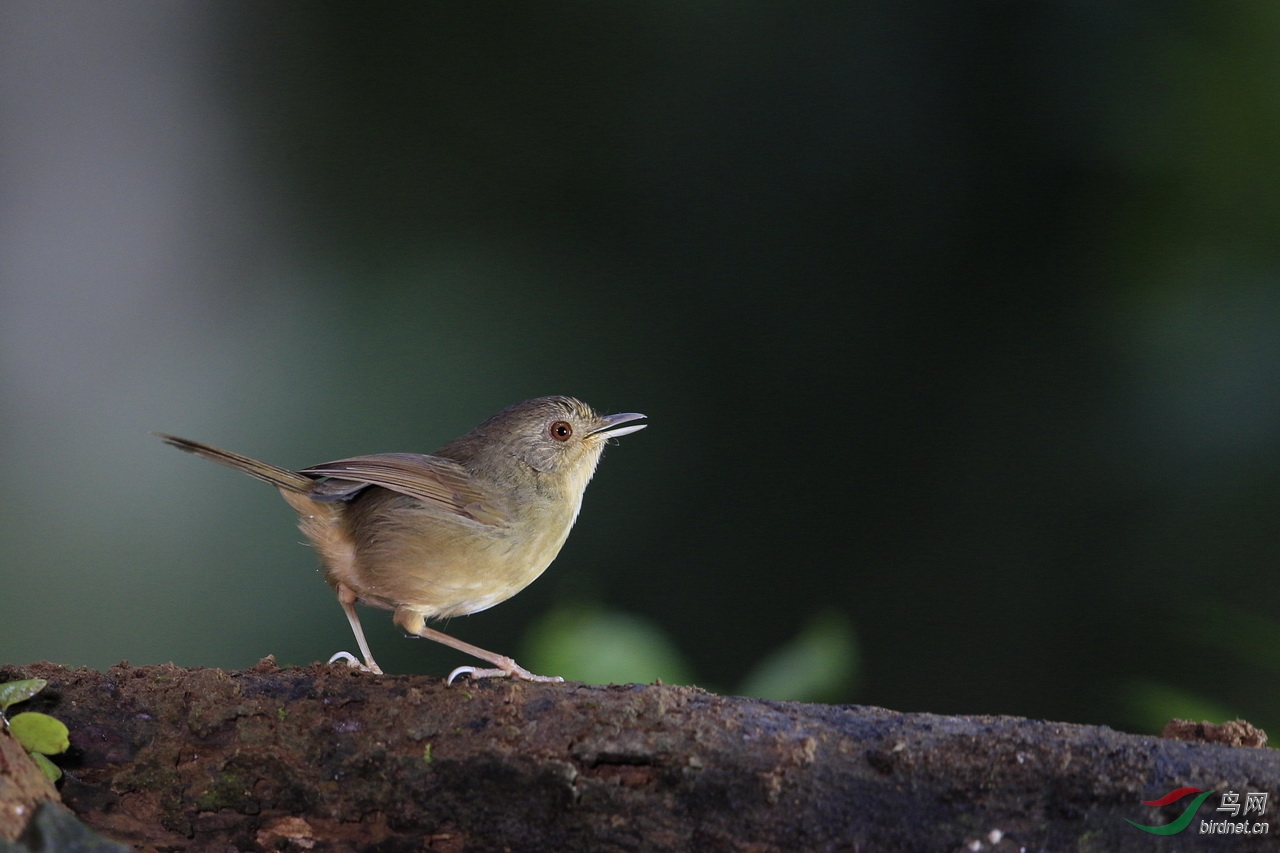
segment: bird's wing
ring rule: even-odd
[[[405,453],[388,453],[356,457],[326,463],[303,469],[297,473],[320,479],[309,493],[317,501],[347,501],[369,486],[377,486],[412,497],[448,512],[490,525],[503,524],[507,519],[506,513],[482,485],[477,484],[466,469],[455,462],[436,456]]]

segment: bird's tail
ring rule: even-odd
[[[280,488],[296,492],[308,492],[315,485],[315,480],[300,474],[202,443],[162,433],[154,433],[166,443],[181,450],[227,465]]]

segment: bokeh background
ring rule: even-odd
[[[568,392],[606,411],[644,411],[652,426],[608,450],[574,534],[550,572],[517,598],[445,629],[530,665],[603,681],[682,679],[725,691],[878,704],[901,710],[1028,715],[1150,731],[1174,714],[1280,725],[1280,4],[1257,2],[437,4],[73,3],[15,0],[0,7],[0,625],[0,661],[246,667],[270,652],[282,663],[308,663],[352,645],[346,624],[282,500],[260,483],[164,447],[148,431],[176,432],[293,468],[363,452],[432,449],[516,399]],[[402,638],[383,611],[363,617],[379,660],[390,672],[439,673],[466,661],[448,650]]]

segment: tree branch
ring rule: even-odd
[[[1186,809],[1187,799],[1157,809],[1142,804],[1182,787],[1280,793],[1280,752],[1130,735],[1108,729],[1005,717],[958,717],[898,713],[874,707],[811,705],[717,696],[693,687],[554,685],[491,680],[445,687],[438,678],[366,675],[337,665],[277,670],[269,659],[246,672],[118,665],[105,673],[40,664],[0,669],[0,681],[39,676],[50,686],[29,704],[69,725],[73,748],[64,759],[63,800],[87,825],[141,850],[367,849],[620,851],[967,850],[1201,850],[1197,825],[1167,838],[1150,835],[1126,823],[1167,824]],[[1232,839],[1231,851],[1276,849],[1273,835]],[[1214,795],[1196,816],[1218,821]]]

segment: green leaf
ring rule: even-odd
[[[47,680],[37,678],[8,682],[0,685],[0,712],[7,710],[9,706],[31,698],[47,686]]]
[[[740,695],[761,698],[815,702],[841,700],[856,680],[860,659],[859,649],[852,624],[842,615],[827,611],[812,619],[796,639],[770,654],[754,668],[737,691]]]
[[[58,754],[69,748],[68,729],[63,723],[48,715],[36,712],[25,712],[17,715],[10,720],[9,725],[10,732],[24,748],[33,753]]]
[[[62,770],[52,762],[44,755],[38,752],[32,752],[31,756],[39,767],[43,773],[50,782],[56,782],[62,777]]]

